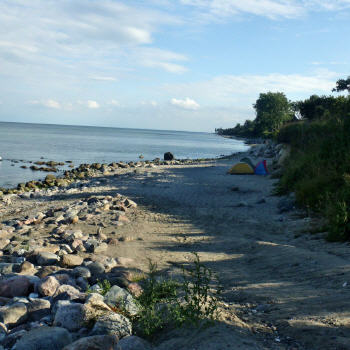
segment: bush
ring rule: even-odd
[[[141,335],[146,337],[151,338],[158,332],[164,329],[169,328],[179,327],[185,324],[189,324],[197,326],[204,320],[205,323],[215,320],[219,316],[218,308],[219,296],[221,292],[221,288],[212,290],[210,285],[217,280],[211,271],[201,263],[197,254],[194,253],[193,268],[183,268],[181,277],[179,282],[173,279],[163,279],[159,277],[156,264],[150,262],[148,275],[144,282],[144,292],[138,299],[141,309],[140,313],[134,321],[136,328]]]
[[[277,186],[277,193],[283,194],[291,191],[295,192],[298,203],[317,211],[328,219],[329,240],[350,240],[350,136],[350,115],[342,118],[332,118],[320,121],[293,123],[282,128],[278,136],[278,141],[289,143],[292,147],[291,156],[284,166],[283,174]]]

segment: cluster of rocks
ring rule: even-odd
[[[80,220],[86,220],[106,211],[112,211],[116,216],[116,225],[128,222],[127,213],[137,207],[136,203],[120,195],[113,196],[97,196],[75,202],[67,207],[50,209],[31,217],[3,222],[0,232],[0,246],[3,254],[0,258],[0,349],[25,350],[74,350],[91,349],[122,350],[131,349],[146,350],[151,348],[146,341],[133,335],[131,319],[139,312],[139,307],[134,298],[142,293],[142,287],[137,283],[133,282],[132,273],[125,268],[125,258],[111,258],[104,254],[109,245],[116,244],[115,239],[109,238],[99,230],[93,235],[71,228]],[[43,225],[51,230],[47,238],[30,239],[30,232]],[[100,283],[107,280],[108,284]]]
[[[173,165],[189,165],[210,160],[208,159],[185,159],[177,160],[171,152],[166,152],[164,155],[164,160],[157,158],[152,161],[142,160],[135,162],[115,162],[108,164],[100,163],[82,164],[75,168],[64,171],[62,176],[57,177],[53,174],[48,174],[44,180],[32,181],[18,184],[17,188],[6,189],[4,188],[0,188],[0,199],[3,195],[10,194],[20,194],[24,192],[31,192],[43,189],[58,187],[66,187],[77,181],[93,177],[107,176],[116,174],[122,169],[153,168],[164,165],[168,166]],[[55,172],[58,170],[53,166],[52,171],[48,168],[42,169],[34,165],[29,168],[36,167],[32,170],[42,170],[51,172]],[[44,164],[48,165],[51,164],[62,164],[51,161]],[[36,164],[41,163],[45,162],[36,162]]]

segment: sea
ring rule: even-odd
[[[48,161],[52,160],[58,162],[72,161],[75,166],[85,163],[108,163],[122,161],[138,161],[141,154],[144,160],[152,160],[158,157],[162,159],[165,152],[172,152],[177,159],[213,158],[247,150],[248,146],[243,141],[219,136],[213,133],[157,130],[83,126],[0,122],[0,160],[0,187],[10,188],[26,181],[44,179],[47,173],[34,171],[28,168],[36,161]],[[68,164],[59,168],[61,173],[67,169]],[[27,169],[20,168],[27,165]]]

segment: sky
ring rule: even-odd
[[[146,1],[90,0],[0,0],[0,120],[5,121],[103,126],[212,132],[219,127],[225,128],[255,117],[253,105],[260,93],[269,91],[284,92],[290,100],[304,99],[313,94],[330,95],[336,81],[350,75],[350,0],[150,0]]]

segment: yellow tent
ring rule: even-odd
[[[254,170],[249,164],[241,162],[234,165],[228,172],[230,174],[254,174]]]

